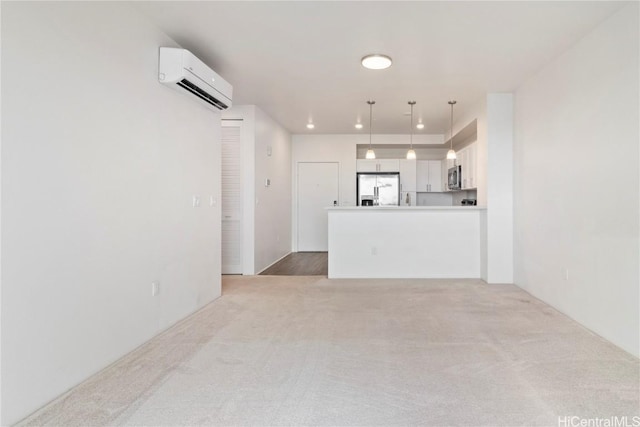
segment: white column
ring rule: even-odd
[[[494,93],[487,95],[487,179],[486,183],[487,199],[486,237],[487,241],[486,254],[487,259],[486,282],[491,283],[513,283],[513,95],[509,93]]]

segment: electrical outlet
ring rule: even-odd
[[[193,207],[200,207],[201,201],[200,196],[198,195],[194,195],[193,198]]]
[[[159,286],[159,282],[155,281],[153,282],[152,283],[152,295],[153,297],[158,296],[160,290]]]

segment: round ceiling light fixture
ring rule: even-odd
[[[362,65],[366,68],[375,70],[379,70],[389,68],[392,64],[392,60],[389,56],[381,54],[371,54],[364,56],[361,60]]]

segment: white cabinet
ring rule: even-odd
[[[475,143],[462,149],[457,152],[457,164],[461,166],[462,185],[462,189],[469,189],[477,187],[477,144]]]
[[[399,160],[400,182],[400,190],[404,192],[416,192],[416,160],[406,160],[402,159]]]
[[[429,161],[429,170],[428,174],[429,180],[429,191],[436,192],[440,192],[443,190],[442,186],[441,165],[441,161]]]
[[[477,188],[477,144],[473,144],[468,147],[467,162],[468,162],[467,171],[466,184],[468,188]]]
[[[399,172],[399,159],[381,159],[379,160],[378,161],[378,172]]]
[[[457,163],[461,168],[461,189],[467,188],[465,184],[466,184],[466,179],[468,163],[467,156],[468,158],[468,151],[466,147],[456,153],[457,155]]]
[[[439,192],[443,191],[442,184],[442,163],[438,160],[418,160],[416,168],[416,190],[419,192]]]
[[[400,206],[417,206],[417,194],[415,191],[411,192],[403,192],[405,191],[401,192]]]
[[[357,162],[357,172],[377,172],[377,167],[378,165],[377,160],[370,160],[358,159]]]
[[[399,159],[375,159],[371,160],[363,159],[357,159],[357,172],[399,172]]]

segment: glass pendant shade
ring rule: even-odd
[[[453,130],[453,107],[456,103],[456,100],[452,100],[447,103],[451,106],[450,137],[450,142],[451,144],[450,149],[447,153],[447,159],[450,160],[455,160],[457,157],[455,150],[453,148],[453,137],[454,139]]]
[[[413,111],[414,105],[417,103],[414,101],[409,101],[408,103],[410,106],[411,111],[410,114],[411,118],[410,127],[410,147],[406,155],[406,159],[411,160],[415,160],[416,158],[416,154],[413,148],[412,140],[413,138]]]
[[[370,125],[369,134],[370,132],[369,139],[369,147],[366,153],[365,158],[370,160],[376,158],[374,150],[372,148],[372,108],[375,103],[376,102],[372,100],[368,100],[367,103],[369,105],[370,109]]]

